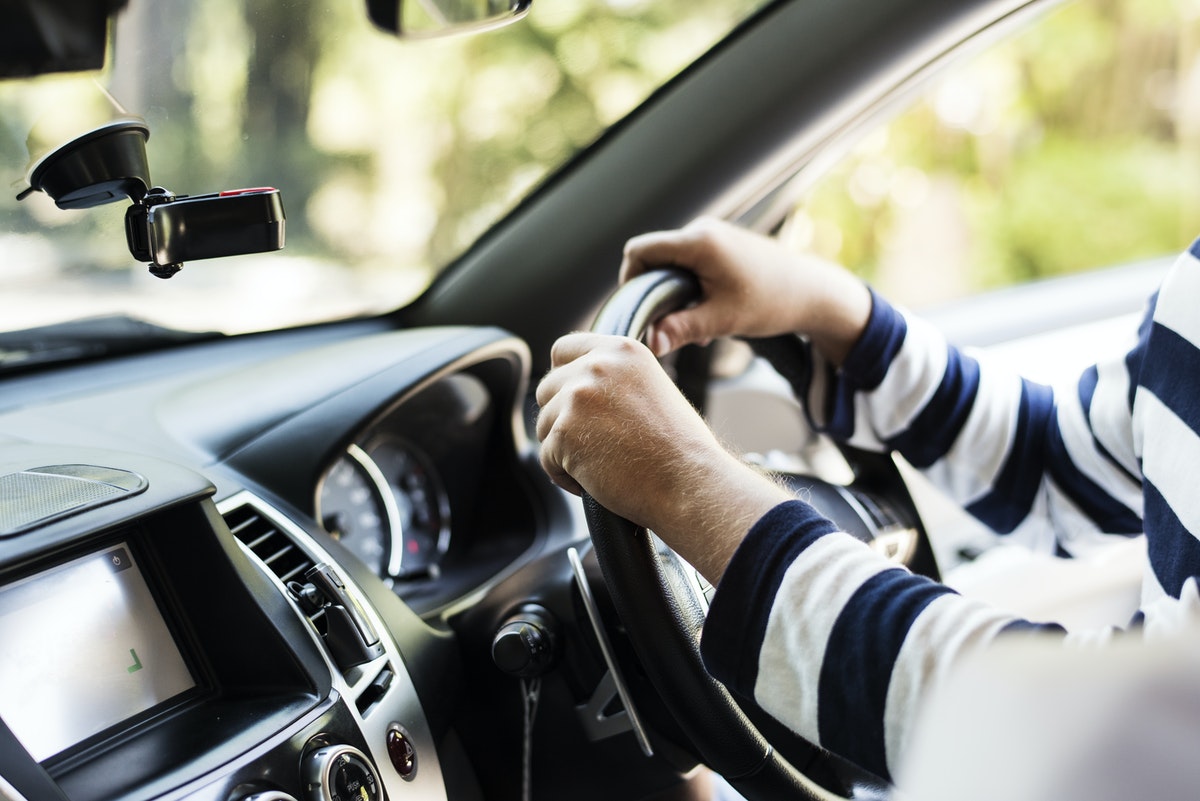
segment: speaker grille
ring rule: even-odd
[[[140,492],[149,485],[144,478],[128,471],[90,465],[55,465],[29,469],[0,476],[0,537],[14,536],[68,515],[78,513]]]

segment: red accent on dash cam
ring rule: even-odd
[[[273,192],[278,191],[273,187],[254,187],[232,190],[227,190],[219,192],[219,197],[226,197],[250,194]]]

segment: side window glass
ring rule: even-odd
[[[1024,32],[952,68],[924,89],[917,103],[859,143],[852,153],[794,205],[780,233],[794,247],[813,251],[853,268],[893,299],[917,309],[995,288],[1178,252],[1200,234],[1200,11],[1190,0],[1080,0],[1038,19]]]

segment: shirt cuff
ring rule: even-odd
[[[903,344],[908,329],[904,316],[881,296],[869,288],[872,301],[871,311],[866,327],[847,355],[840,370],[859,390],[870,390],[878,387],[886,374],[888,368]]]
[[[774,599],[789,567],[806,549],[820,538],[837,531],[835,525],[809,505],[799,501],[785,501],[767,512],[751,529],[734,554],[721,579],[707,616],[701,640],[701,654],[710,673],[733,690],[752,697],[758,674],[758,658]]]

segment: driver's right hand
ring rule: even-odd
[[[536,398],[541,408],[536,422],[543,468],[556,484],[576,494],[586,491],[607,509],[639,525],[650,528],[715,584],[737,545],[755,521],[791,495],[727,451],[695,409],[686,400],[645,346],[630,338],[582,332],[561,337],[551,350],[553,367],[537,387]]]

